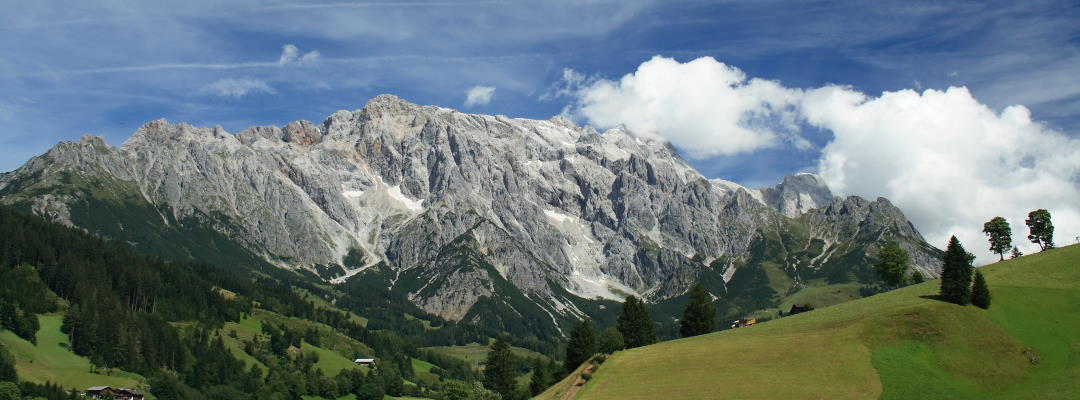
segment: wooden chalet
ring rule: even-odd
[[[84,394],[85,398],[96,399],[134,400],[144,400],[145,396],[142,392],[134,389],[124,388],[112,388],[108,386],[94,386],[87,389]]]

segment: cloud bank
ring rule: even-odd
[[[600,79],[589,83],[576,92],[579,104],[575,111],[594,124],[602,126],[624,125],[631,131],[645,137],[666,139],[695,157],[743,153],[780,145],[783,133],[794,129],[794,106],[800,92],[782,87],[778,82],[754,78],[749,80],[741,70],[706,56],[683,64],[669,58],[657,56],[639,66],[635,73],[626,75],[618,81]],[[564,72],[564,80],[569,84],[588,81],[572,72]],[[788,134],[788,138],[804,146],[808,144]]]
[[[579,82],[571,92],[575,102],[568,112],[602,127],[623,124],[637,135],[668,140],[692,156],[735,154],[782,146],[813,147],[799,135],[799,131],[820,129],[832,135],[821,151],[817,169],[835,193],[873,198],[884,195],[900,207],[932,244],[943,248],[950,235],[956,235],[984,264],[997,259],[988,252],[981,225],[995,216],[1004,216],[1012,226],[1014,241],[1026,253],[1038,249],[1026,239],[1026,212],[1042,207],[1052,212],[1058,245],[1072,243],[1080,231],[1080,142],[1033,119],[1028,108],[1013,105],[997,112],[980,102],[964,87],[886,92],[876,97],[846,87],[833,85],[812,89],[786,88],[778,82],[746,77],[741,70],[707,57],[684,63],[656,56],[618,81],[581,79],[581,74],[563,73]]]
[[[491,86],[479,86],[479,85],[471,88],[466,91],[466,99],[464,103],[464,107],[468,108],[470,107],[489,104],[493,97],[496,88]]]

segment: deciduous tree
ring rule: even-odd
[[[602,332],[599,339],[599,351],[603,353],[610,354],[623,349],[625,345],[624,339],[621,333],[614,327],[609,327]]]
[[[904,284],[909,261],[909,256],[904,250],[895,245],[889,245],[882,248],[878,254],[878,262],[875,266],[875,269],[878,274],[887,285],[894,288]]]
[[[1051,220],[1051,214],[1046,209],[1039,209],[1029,213],[1028,218],[1025,222],[1029,229],[1028,239],[1039,245],[1042,250],[1054,248],[1053,237],[1054,227]]]
[[[1012,245],[1011,229],[1009,223],[1003,218],[998,216],[985,223],[983,231],[985,235],[989,236],[989,241],[990,245],[989,250],[999,255],[999,261],[1004,261],[1004,253],[1008,251]]]

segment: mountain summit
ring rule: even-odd
[[[445,108],[416,105],[390,95],[379,95],[357,111],[337,111],[318,125],[303,121],[277,126],[252,127],[236,133],[157,120],[147,123],[120,147],[112,147],[96,136],[59,144],[15,171],[0,175],[0,201],[151,251],[182,257],[208,253],[212,260],[238,263],[246,256],[287,270],[304,271],[336,284],[349,279],[381,279],[422,308],[450,320],[520,317],[532,324],[554,324],[589,313],[596,301],[636,295],[657,303],[683,294],[695,282],[703,282],[714,296],[729,300],[732,313],[775,306],[782,297],[813,285],[876,280],[868,266],[880,245],[897,242],[911,254],[914,268],[927,276],[937,276],[939,251],[928,245],[901,212],[885,199],[834,196],[818,175],[795,174],[774,187],[753,190],[724,180],[706,178],[685,163],[670,145],[614,129],[601,133],[559,117],[537,120],[468,114]]]

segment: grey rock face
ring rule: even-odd
[[[760,189],[764,202],[784,215],[790,218],[798,217],[808,211],[831,203],[834,197],[823,179],[819,176],[807,173],[801,173],[793,175],[786,176],[781,183],[773,187]]]
[[[938,275],[933,250],[896,208],[883,199],[834,198],[819,176],[808,174],[790,176],[777,186],[754,191],[723,180],[709,180],[687,165],[668,144],[636,137],[618,128],[600,134],[590,127],[577,127],[564,118],[533,120],[466,114],[444,108],[417,105],[383,94],[356,111],[337,111],[318,126],[302,120],[281,127],[252,127],[234,135],[217,128],[202,128],[159,121],[148,122],[120,147],[110,147],[97,137],[59,145],[16,171],[0,176],[0,189],[35,175],[42,186],[56,172],[101,175],[132,183],[146,203],[172,213],[172,221],[195,215],[213,215],[226,222],[211,227],[283,269],[312,269],[317,265],[341,265],[349,251],[361,253],[366,263],[333,280],[338,283],[378,262],[428,278],[432,286],[411,293],[418,306],[450,319],[460,319],[474,302],[495,291],[489,271],[454,269],[453,258],[440,257],[440,251],[467,233],[469,246],[504,279],[553,314],[577,312],[553,293],[553,285],[579,297],[620,299],[630,293],[656,301],[682,294],[712,260],[746,260],[750,246],[762,232],[780,230],[778,221],[798,219],[809,224],[812,236],[830,243],[876,239],[868,234],[902,237],[918,269],[931,276]],[[64,221],[64,196],[35,196],[36,212]]]

